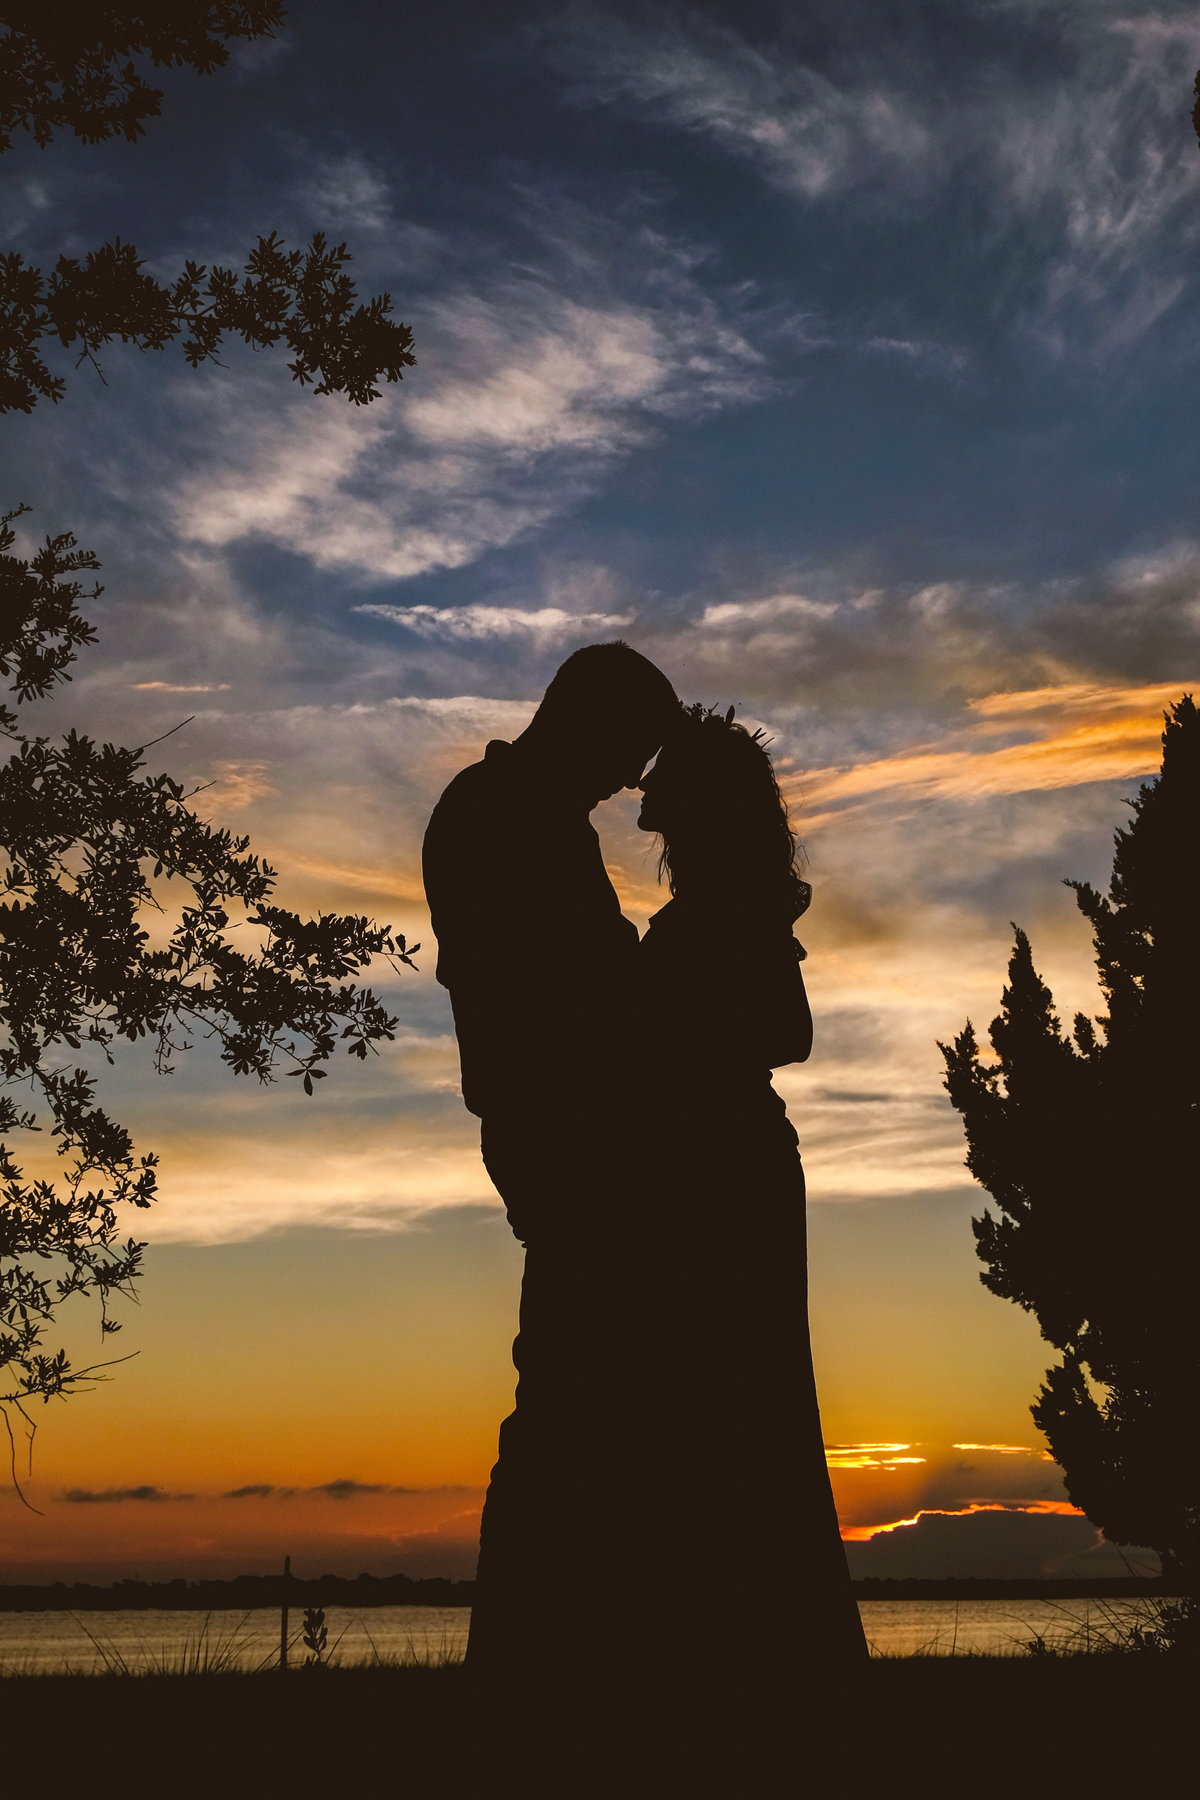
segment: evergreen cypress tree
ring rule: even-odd
[[[989,1028],[996,1062],[984,1064],[970,1022],[951,1047],[943,1044],[950,1098],[963,1117],[968,1143],[967,1165],[999,1208],[973,1221],[984,1286],[1036,1315],[1043,1337],[1061,1353],[1030,1410],[1065,1473],[1069,1497],[1115,1542],[1147,1545],[1193,1582],[1200,1576],[1200,1474],[1191,1434],[1200,1381],[1196,1317],[1200,1135],[1200,953],[1194,892],[1200,804],[1200,713],[1187,695],[1166,715],[1161,773],[1131,801],[1132,822],[1116,832],[1113,870],[1107,897],[1085,883],[1069,882],[1093,930],[1098,976],[1108,1012],[1096,1022],[1080,1014],[1068,1039],[1054,1013],[1052,996],[1035,969],[1028,937],[1018,928],[1000,1015]]]

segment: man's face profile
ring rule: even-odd
[[[620,721],[605,743],[597,748],[597,754],[592,766],[598,800],[610,798],[622,789],[638,787],[645,768],[660,747],[662,732],[641,724],[632,727]]]

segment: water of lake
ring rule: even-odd
[[[221,1667],[252,1671],[278,1663],[280,1622],[277,1609],[247,1611],[121,1611],[0,1613],[0,1674],[166,1670]],[[1152,1616],[1154,1601],[1140,1600],[866,1601],[859,1603],[868,1642],[875,1655],[1020,1654],[1031,1639],[1042,1636],[1049,1646],[1084,1648]],[[467,1607],[395,1607],[331,1609],[325,1616],[331,1658],[341,1664],[458,1661],[464,1652],[469,1618]],[[291,1661],[302,1664],[307,1654],[300,1639],[302,1614],[291,1612]]]

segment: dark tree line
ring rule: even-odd
[[[1109,893],[1069,882],[1093,933],[1098,977],[1108,1010],[1098,1021],[1079,1014],[1068,1037],[1018,928],[1000,1014],[989,1028],[994,1061],[984,1061],[970,1023],[945,1053],[949,1096],[964,1119],[970,1170],[997,1203],[973,1223],[986,1287],[1030,1312],[1061,1358],[1049,1371],[1031,1412],[1065,1474],[1069,1497],[1116,1543],[1149,1545],[1193,1584],[1200,1575],[1200,1470],[1191,1433],[1200,1386],[1200,1338],[1196,1314],[1200,1205],[1200,939],[1195,908],[1200,846],[1200,715],[1188,695],[1167,716],[1160,774],[1131,801],[1132,822],[1117,832]]]

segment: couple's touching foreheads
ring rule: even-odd
[[[485,1501],[467,1663],[481,1685],[528,1709],[548,1694],[586,1696],[602,1711],[615,1692],[692,1711],[752,1696],[781,1708],[809,1678],[865,1656],[826,1470],[808,1340],[803,1175],[797,1140],[770,1070],[808,1057],[813,1031],[793,926],[810,896],[766,745],[726,711],[681,703],[666,675],[623,641],[583,647],[563,662],[526,729],[511,742],[496,740],[446,787],[425,833],[424,875],[442,982],[452,1001],[466,1107],[480,1118],[482,1157],[526,1253],[514,1360],[519,1378]],[[621,911],[589,814],[625,787],[642,789],[639,825],[659,839],[659,872],[671,894],[642,937]]]

